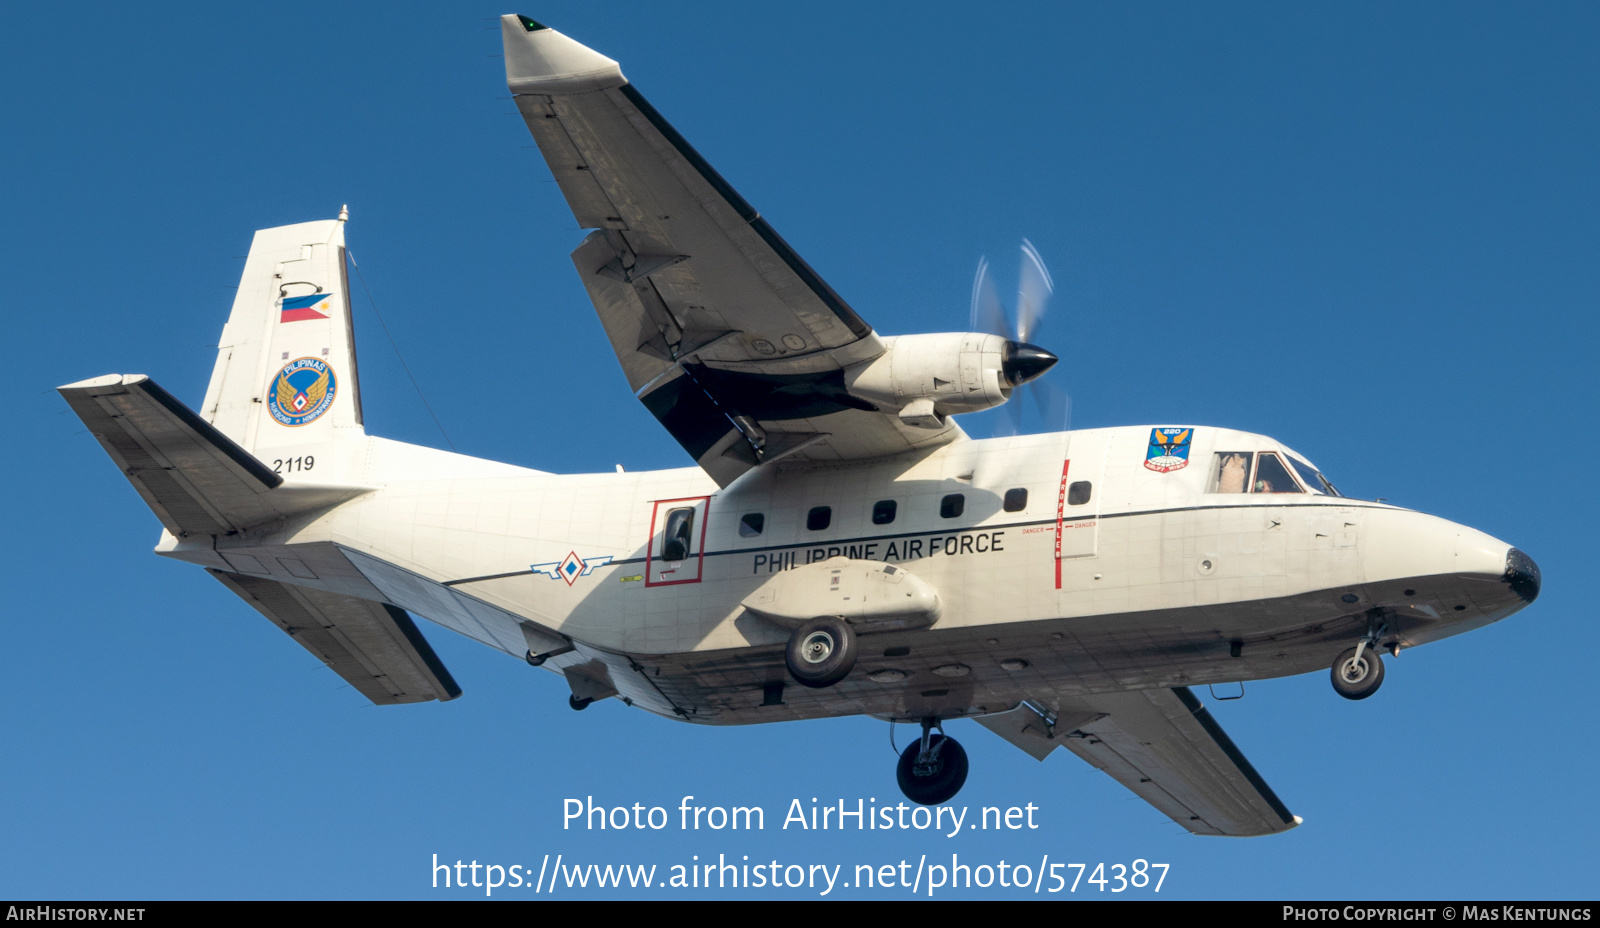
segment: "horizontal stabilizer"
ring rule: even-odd
[[[228,534],[275,519],[327,508],[365,492],[364,488],[340,486],[283,485],[285,480],[146,376],[114,374],[60,387],[59,391],[169,531],[180,537],[196,534]]]
[[[454,699],[462,692],[408,614],[397,607],[313,589],[216,570],[208,571],[289,635],[375,704],[384,705]]]
[[[1189,689],[1181,687],[1061,699],[1060,719],[1091,713],[1094,719],[1069,732],[1056,733],[1066,747],[1141,797],[1194,834],[1252,836],[1282,832],[1297,826],[1301,819],[1291,814]]]

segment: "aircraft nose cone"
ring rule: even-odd
[[[1002,367],[1005,378],[1012,387],[1019,386],[1038,377],[1059,361],[1058,356],[1034,345],[1007,340],[1004,347]]]
[[[1541,573],[1533,559],[1520,550],[1513,547],[1508,551],[1506,569],[1503,580],[1525,603],[1532,603],[1539,593],[1541,585]]]

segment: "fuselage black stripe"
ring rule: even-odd
[[[750,555],[767,552],[858,545],[935,535],[946,537],[968,532],[1004,530],[1054,524],[1057,520],[1052,518],[1008,523],[954,526],[946,530],[924,530],[840,539],[819,539],[807,542],[725,549],[705,552],[703,558],[734,555]],[[1062,522],[1074,522],[1089,518],[1108,519],[1191,511],[1226,509],[1263,509],[1276,507],[1264,504],[1246,506],[1218,504],[1199,506],[1175,507],[1165,509],[1093,514],[1084,513],[1075,518],[1064,518]],[[1298,502],[1289,505],[1305,508],[1347,508],[1388,509],[1393,507],[1355,504],[1348,500],[1337,502]],[[443,581],[446,586],[499,579],[536,573],[532,569]],[[645,563],[650,559],[642,556],[613,560],[606,566],[616,566]]]

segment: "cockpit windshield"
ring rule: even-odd
[[[1288,459],[1311,492],[1336,497],[1342,497],[1341,493],[1318,471],[1310,464],[1297,458],[1293,455],[1288,455]]]
[[[1255,479],[1250,492],[1259,493],[1295,493],[1302,492],[1281,462],[1277,454],[1270,452],[1259,453]]]
[[[1227,451],[1215,453],[1207,493],[1246,493],[1273,494],[1309,492],[1316,495],[1342,496],[1336,488],[1311,465],[1291,454],[1274,452]],[[1286,459],[1301,479],[1296,481],[1285,464]]]

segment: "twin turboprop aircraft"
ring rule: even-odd
[[[747,724],[863,714],[922,727],[899,761],[899,785],[917,803],[943,803],[962,787],[968,760],[942,723],[970,717],[1039,760],[1064,745],[1196,834],[1261,835],[1299,824],[1188,688],[1331,668],[1335,690],[1353,700],[1373,694],[1390,654],[1500,620],[1534,601],[1539,570],[1522,552],[1476,530],[1386,504],[1345,498],[1306,458],[1267,436],[1177,422],[974,441],[951,417],[1000,405],[1057,360],[1042,348],[987,333],[880,336],[682,138],[604,56],[524,16],[502,18],[508,87],[586,236],[571,255],[632,390],[697,464],[660,472],[557,475],[367,436],[352,341],[343,218],[257,231],[204,401],[196,413],[143,375],[106,375],[59,389],[165,526],[157,553],[200,565],[377,704],[453,699],[462,692],[410,618],[414,613],[565,677],[574,709],[611,696],[664,716],[705,724]]]

